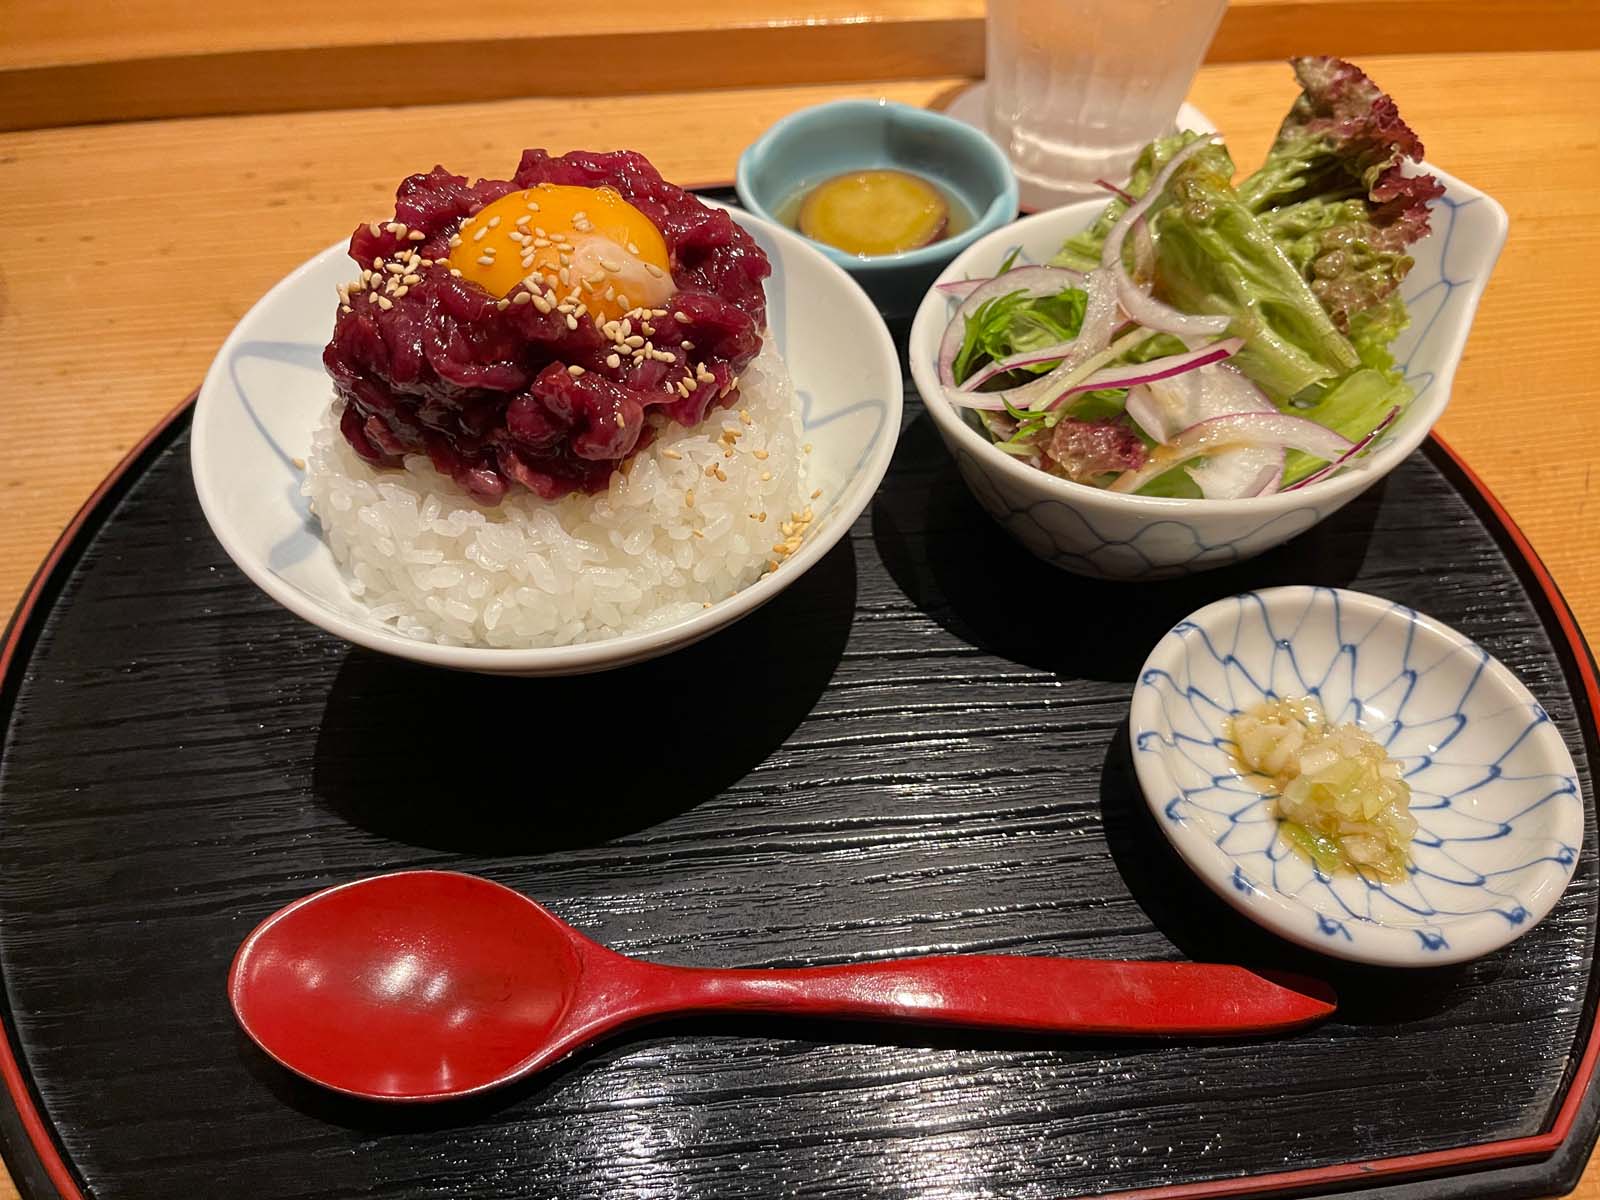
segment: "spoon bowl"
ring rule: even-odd
[[[557,1034],[572,1005],[584,950],[602,951],[527,898],[488,880],[457,873],[428,871],[393,874],[347,884],[307,896],[274,914],[250,935],[235,957],[228,984],[232,1005],[247,1034],[281,1064],[333,1090],[364,1096],[422,1099],[464,1096],[516,1078],[560,1056],[563,1048]]]
[[[724,1011],[1060,1033],[1211,1036],[1282,1032],[1314,1022],[1335,1011],[1332,991],[1317,982],[1225,965],[1087,960],[999,955],[948,956],[782,970],[701,969],[640,962],[598,945],[519,893],[482,878],[443,871],[406,871],[348,883],[304,897],[269,917],[240,945],[228,977],[228,994],[243,1031],[282,1066],[326,1088],[368,1100],[425,1101],[466,1097],[528,1075],[624,1026],[671,1015]]]

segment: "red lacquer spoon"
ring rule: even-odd
[[[917,958],[804,969],[730,970],[665,966],[629,959],[588,939],[518,893],[476,876],[415,870],[358,881],[307,896],[266,919],[240,946],[227,980],[232,1005],[246,1033],[281,1065],[327,1088],[372,1100],[429,1101],[466,1096],[531,1074],[618,1028],[668,1016],[725,1012],[873,1020],[1044,1033],[1190,1036],[1263,1034],[1304,1026],[1334,1012],[1333,992],[1321,983],[1277,974],[1271,978],[1234,966],[982,955]]]

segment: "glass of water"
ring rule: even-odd
[[[1175,118],[1226,7],[1226,0],[988,0],[986,101],[989,132],[1006,151],[1017,174],[1024,203],[1037,208],[1064,203],[1097,192],[1096,178],[1121,182],[1144,144],[1173,130]]]

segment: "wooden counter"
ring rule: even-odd
[[[469,97],[463,102],[396,109],[384,88],[274,91],[254,54],[305,65],[309,53],[378,54],[363,23],[309,15],[328,6],[293,0],[266,8],[227,0],[203,31],[173,17],[171,0],[140,0],[88,21],[91,5],[9,0],[0,9],[0,129],[0,204],[9,243],[0,268],[0,444],[8,453],[0,474],[0,609],[9,612],[61,527],[119,457],[199,382],[220,342],[240,315],[286,271],[385,207],[399,177],[441,161],[465,173],[505,173],[525,145],[638,148],[681,183],[728,181],[737,152],[777,116],[806,104],[853,94],[939,104],[982,68],[980,0],[698,2],[656,31],[667,41],[701,28],[743,63],[640,68],[625,39],[575,73],[571,52],[601,35],[577,16],[534,26],[525,14],[548,6],[488,0],[474,11],[505,10],[509,33],[552,71],[505,100],[506,78],[477,84],[454,62],[428,99]],[[1600,22],[1590,1],[1537,0],[1525,5],[1426,0],[1258,0],[1236,3],[1218,45],[1223,60],[1318,49],[1394,50],[1398,28],[1431,53],[1362,57],[1424,138],[1432,161],[1499,198],[1511,215],[1511,237],[1482,305],[1441,431],[1501,499],[1550,567],[1593,645],[1600,636],[1600,387],[1590,356],[1600,350],[1592,297],[1600,253]],[[1191,97],[1225,132],[1240,162],[1259,157],[1294,91],[1289,71],[1278,62],[1218,61],[1203,70]],[[268,111],[93,125],[71,123],[124,115],[320,108],[327,102],[358,106],[333,111]],[[392,36],[402,49],[449,39],[446,27],[401,23]],[[1600,1200],[1600,1169],[1593,1166],[1576,1196]],[[206,87],[234,72],[231,104]]]

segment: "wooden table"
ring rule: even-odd
[[[110,6],[88,0],[2,0],[0,25],[0,205],[8,247],[0,272],[0,512],[0,611],[9,611],[64,523],[120,456],[197,384],[229,327],[282,274],[368,216],[382,214],[398,178],[441,161],[464,173],[505,173],[525,145],[639,148],[680,183],[728,181],[737,151],[780,114],[826,99],[862,95],[939,105],[982,71],[982,0],[689,0],[674,13],[617,25],[616,13],[488,0],[466,9],[399,3],[376,34],[358,9],[291,0],[266,6],[223,0],[197,25],[190,6],[155,0]],[[1236,0],[1191,97],[1224,131],[1240,162],[1261,155],[1294,89],[1280,57],[1318,49],[1359,56],[1425,138],[1430,159],[1500,199],[1511,215],[1511,237],[1481,309],[1440,429],[1519,521],[1561,585],[1592,645],[1600,639],[1600,384],[1588,355],[1600,351],[1593,299],[1600,243],[1600,13],[1589,0]],[[1600,1164],[1593,1163],[1575,1196],[1600,1200]],[[0,1175],[0,1200],[17,1196]]]

